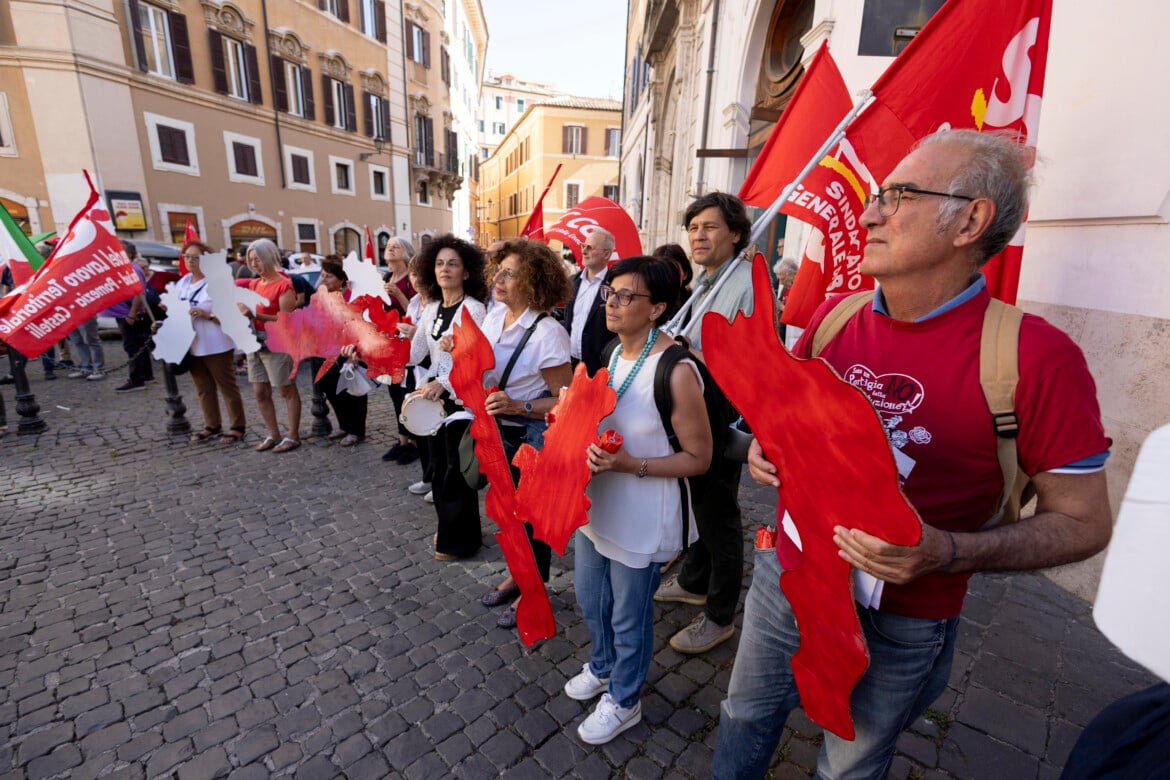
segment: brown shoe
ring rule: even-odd
[[[443,553],[435,550],[434,556],[436,560],[443,561],[455,561],[459,559],[459,556],[453,554]]]

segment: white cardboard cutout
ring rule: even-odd
[[[152,354],[155,359],[174,364],[180,363],[193,342],[195,335],[189,311],[190,307],[186,301],[182,300],[175,290],[175,282],[169,282],[160,297],[161,304],[166,308],[167,317],[160,321],[160,326],[153,338],[155,346]]]
[[[363,295],[367,295],[379,298],[388,306],[393,304],[385,290],[383,277],[376,267],[367,261],[359,259],[356,252],[351,252],[343,262],[343,268],[348,278],[349,287],[352,292],[352,298],[355,299]]]
[[[1168,424],[1152,432],[1141,447],[1118,518],[1105,561],[1094,610],[1095,621],[1102,632],[1127,655],[1170,682],[1170,579],[1167,575],[1165,557],[1170,545],[1170,429]]]
[[[212,302],[211,308],[225,334],[233,341],[238,349],[246,354],[258,351],[260,346],[248,318],[239,310],[237,303],[242,303],[250,311],[255,312],[255,307],[269,301],[250,289],[236,286],[224,252],[204,254],[200,261],[200,268],[207,280],[207,292]]]

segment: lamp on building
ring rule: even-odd
[[[359,154],[359,161],[366,161],[375,156],[381,155],[384,150],[384,144],[383,140],[375,137],[374,142],[375,152],[364,152]]]

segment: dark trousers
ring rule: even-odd
[[[320,387],[328,402],[333,409],[338,422],[338,427],[345,433],[364,438],[366,434],[366,423],[368,412],[368,395],[354,396],[346,392],[338,392],[337,387],[343,361],[339,359],[324,375],[320,383]]]
[[[130,359],[129,364],[129,377],[131,384],[140,385],[153,378],[153,371],[149,352],[145,349],[150,333],[150,325],[148,320],[136,319],[134,323],[128,322],[126,318],[115,318],[121,335],[124,350]]]
[[[520,470],[510,462],[521,443],[526,430],[520,427],[499,425],[504,445],[514,486],[518,486],[520,478]],[[534,538],[534,530],[531,524],[525,522],[524,527],[532,548],[537,567],[543,581],[547,583],[550,579],[551,559],[551,547],[543,541]]]
[[[397,422],[397,428],[400,439],[412,439],[416,438],[403,424],[400,419],[402,407],[407,394],[410,390],[402,384],[392,384],[388,385],[388,391],[394,411],[394,418]]]
[[[482,545],[480,524],[478,492],[469,487],[460,472],[458,448],[463,434],[470,424],[469,420],[458,420],[444,425],[430,440],[430,454],[433,471],[432,486],[434,505],[438,518],[437,552],[464,557],[472,556]]]
[[[744,542],[738,494],[742,463],[714,454],[715,464],[707,474],[690,480],[692,504],[700,541],[688,547],[678,577],[679,584],[689,592],[707,595],[705,611],[709,619],[720,626],[730,625],[733,621],[742,583],[744,568]]]

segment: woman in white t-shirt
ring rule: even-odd
[[[676,363],[669,377],[671,421],[680,448],[677,452],[671,447],[654,399],[654,379],[659,360],[673,341],[656,327],[667,318],[679,298],[679,272],[670,260],[647,257],[630,257],[613,264],[601,289],[608,329],[618,335],[620,343],[608,363],[609,380],[618,397],[614,412],[600,422],[599,431],[613,428],[625,439],[621,448],[611,454],[593,443],[586,454],[593,475],[586,492],[591,502],[588,523],[575,534],[574,586],[591,642],[589,663],[564,686],[567,695],[582,702],[603,694],[597,706],[578,728],[579,737],[588,744],[603,744],[641,720],[640,696],[653,652],[653,596],[660,582],[660,565],[672,559],[683,546],[684,533],[692,543],[696,538],[693,523],[682,524],[693,515],[684,505],[678,479],[705,473],[711,459],[712,439],[698,371],[689,358]]]
[[[548,314],[553,307],[564,302],[573,291],[556,254],[543,243],[516,239],[503,243],[489,258],[487,277],[491,283],[495,304],[484,319],[481,331],[494,349],[495,368],[484,375],[485,386],[500,388],[486,398],[486,410],[496,418],[509,462],[521,443],[528,443],[538,449],[543,445],[544,417],[555,404],[562,388],[569,385],[572,378],[569,335],[563,326]],[[480,600],[486,607],[509,602],[519,594],[514,580],[510,575],[494,589],[484,594]],[[526,524],[538,570],[546,583],[550,578],[551,549],[546,543],[532,538],[532,527]],[[501,627],[510,628],[516,625],[515,608],[510,606],[496,621]],[[518,482],[521,474],[511,466],[513,482]]]

